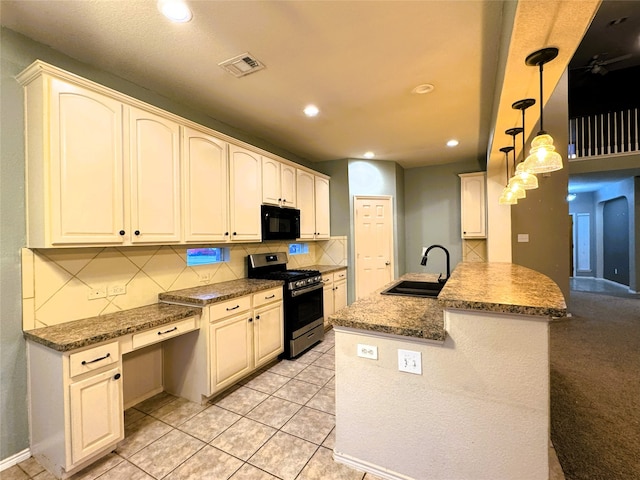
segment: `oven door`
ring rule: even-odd
[[[295,338],[303,333],[307,330],[309,325],[318,320],[323,320],[323,283],[315,285],[298,290],[291,291],[287,291],[285,305],[285,331],[289,339]]]

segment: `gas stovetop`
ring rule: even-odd
[[[287,270],[286,265],[288,258],[286,252],[277,252],[279,253],[257,254],[247,256],[248,266],[248,278],[254,278],[284,280],[287,284],[288,289],[294,289],[316,284],[322,282],[322,277],[319,271],[315,270],[297,269]]]

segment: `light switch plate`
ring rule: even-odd
[[[525,243],[529,242],[529,234],[518,234],[517,237],[517,241],[520,243]]]
[[[398,352],[398,367],[399,371],[407,372],[409,373],[421,375],[422,373],[421,356],[421,352],[399,349]]]
[[[364,358],[372,359],[377,360],[378,358],[378,351],[377,346],[373,346],[364,344],[357,344],[357,356]]]

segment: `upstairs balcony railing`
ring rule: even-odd
[[[569,126],[569,155],[570,159],[635,152],[639,152],[639,110],[637,107],[621,111],[571,118]]]

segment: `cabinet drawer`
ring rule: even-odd
[[[251,308],[251,296],[247,295],[248,296],[239,297],[219,303],[214,304],[210,306],[210,320],[216,320],[248,310]]]
[[[253,304],[254,308],[258,307],[265,304],[283,300],[283,287],[278,287],[280,288],[276,288],[256,293],[253,296]]]
[[[191,317],[184,320],[163,325],[157,327],[140,333],[134,334],[132,337],[132,349],[136,349],[174,337],[195,329],[196,325],[196,321],[195,317]]]
[[[74,377],[81,374],[107,366],[120,361],[119,352],[119,344],[118,341],[98,346],[76,353],[71,354],[69,358],[70,370],[70,377]]]
[[[322,280],[325,286],[331,285],[333,281],[333,273],[322,274]]]
[[[334,273],[334,281],[346,280],[347,276],[347,274],[346,270],[342,270]]]

